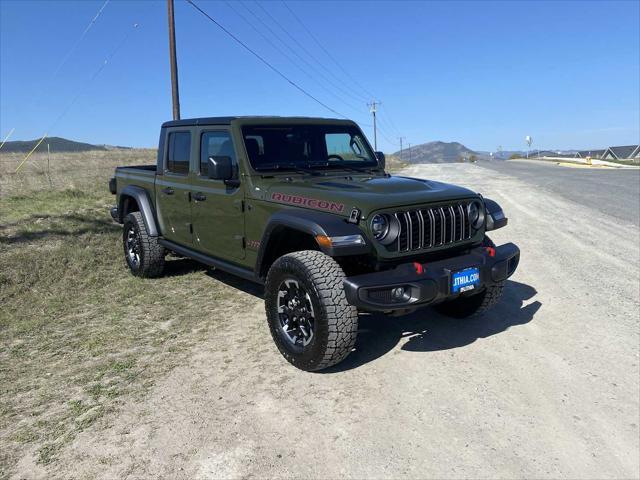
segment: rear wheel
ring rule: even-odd
[[[461,296],[453,300],[443,302],[433,307],[441,314],[451,317],[461,319],[479,315],[495,306],[501,298],[504,286],[504,282],[489,286],[477,294],[465,296]],[[495,248],[495,244],[486,235],[482,246]]]
[[[343,287],[344,274],[340,266],[330,257],[318,251],[301,251],[282,256],[274,262],[268,273],[265,288],[265,306],[271,334],[281,354],[292,364],[298,368],[308,371],[320,370],[339,363],[351,352],[355,344],[357,332],[357,309],[347,303]]]
[[[141,277],[156,277],[161,275],[164,269],[165,261],[165,250],[158,242],[158,238],[149,236],[145,223],[140,212],[133,212],[125,216],[123,234],[123,243],[125,259],[133,275]]]

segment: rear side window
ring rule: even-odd
[[[170,132],[169,137],[167,163],[167,171],[178,174],[188,174],[189,170],[191,140],[191,136],[190,132]]]
[[[235,173],[237,166],[233,144],[229,133],[225,131],[211,131],[202,133],[201,142],[200,167],[200,173],[203,177],[208,175],[208,158],[224,156],[230,157]]]

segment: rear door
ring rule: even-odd
[[[190,197],[191,192],[190,177],[190,162],[192,155],[192,132],[188,129],[173,128],[167,130],[167,137],[164,143],[164,158],[162,175],[156,176],[156,192],[157,214],[161,224],[163,238],[187,246],[192,246],[191,206]]]
[[[198,129],[199,162],[192,178],[192,197],[193,245],[199,251],[221,259],[231,260],[244,258],[244,219],[243,208],[244,190],[241,182],[231,186],[220,180],[209,179],[207,164],[209,156],[229,156],[232,161],[235,181],[240,179],[236,152],[229,127],[203,127]]]

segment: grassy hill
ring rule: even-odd
[[[100,145],[95,145],[74,141],[59,137],[52,137],[44,139],[36,151],[46,151],[48,143],[52,152],[79,152],[97,150],[106,150],[107,147]],[[36,146],[40,139],[23,141],[9,141],[5,143],[1,149],[2,153],[26,153],[30,151]]]

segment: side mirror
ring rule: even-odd
[[[386,164],[386,160],[385,156],[383,152],[377,151],[375,154],[381,169],[385,170]]]
[[[208,158],[208,178],[210,179],[221,180],[226,181],[231,179],[233,175],[232,161],[230,156],[212,156]]]

